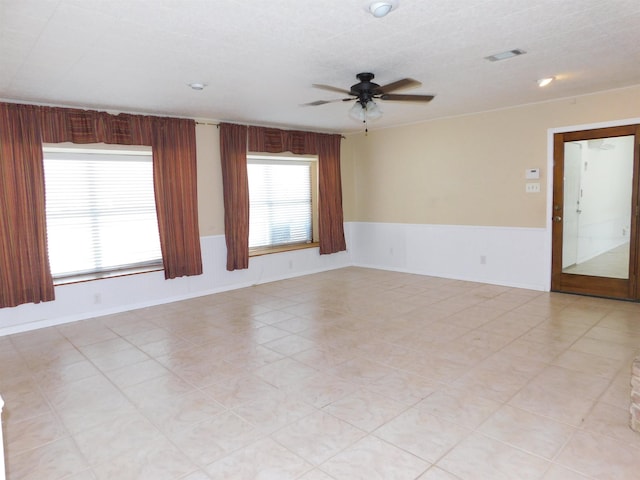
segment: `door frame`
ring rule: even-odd
[[[584,124],[552,128],[547,130],[547,165],[546,190],[547,194],[546,203],[546,228],[547,232],[545,249],[546,281],[546,287],[547,291],[551,291],[552,274],[552,252],[553,244],[552,240],[553,230],[553,207],[554,165],[555,135],[559,133],[567,133],[571,132],[632,125],[636,124],[640,124],[640,117],[588,124]],[[634,294],[636,298],[640,297],[640,281],[635,286],[635,290]],[[640,237],[640,228],[638,228],[637,236]]]

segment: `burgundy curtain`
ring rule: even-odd
[[[227,270],[246,269],[249,265],[249,197],[246,154],[247,148],[247,126],[222,123],[220,127],[220,149],[223,183],[225,231],[225,236],[227,248]]]
[[[341,139],[340,135],[317,134],[319,173],[319,206],[318,210],[319,220],[320,254],[329,254],[346,250],[346,244],[344,233],[340,163],[340,147]]]
[[[153,146],[154,182],[161,245],[166,278],[202,274],[202,268],[197,211],[195,143],[195,121],[188,120],[124,114],[117,115],[85,110],[0,103],[0,201],[0,307],[17,305],[23,303],[53,300],[54,296],[47,251],[44,176],[42,161],[42,143],[74,142],[79,144],[98,143]]]
[[[194,120],[163,118],[157,118],[153,124],[152,145],[155,198],[165,278],[170,279],[182,276],[198,275],[203,274],[198,221],[196,154],[195,131]]]
[[[37,107],[0,103],[0,307],[11,307],[30,302],[36,303],[54,300],[54,289],[48,259],[46,228],[44,172]]]
[[[187,275],[202,275],[202,267],[197,208],[195,124],[193,120],[124,114],[114,115],[104,112],[41,106],[42,141],[46,143],[72,142],[77,144],[98,143],[151,146],[153,153],[154,189],[165,278],[169,279]]]
[[[297,154],[318,155],[319,179],[319,222],[320,254],[329,254],[347,250],[344,235],[340,164],[340,135],[321,134],[310,132],[251,126],[249,130],[249,151],[258,152],[279,153],[287,151]]]

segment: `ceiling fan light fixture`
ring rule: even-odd
[[[376,103],[372,99],[366,103],[366,107],[364,108],[367,120],[375,120],[381,117],[383,112]]]
[[[358,121],[363,122],[366,120],[366,111],[364,107],[362,106],[360,102],[355,102],[355,103],[349,111],[349,116],[353,119]]]
[[[394,3],[396,2],[386,1],[374,1],[369,6],[369,11],[374,17],[379,18],[386,16],[396,5]]]
[[[381,117],[383,113],[379,107],[373,100],[369,100],[363,105],[360,101],[356,101],[355,103],[349,111],[349,116],[355,120],[362,122],[372,121],[377,119]]]

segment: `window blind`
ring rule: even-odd
[[[44,148],[44,158],[48,244],[51,268],[54,278],[59,278],[128,269],[161,264],[161,255],[154,195],[151,151],[92,150]]]
[[[250,159],[247,163],[250,205],[249,248],[312,242],[312,220],[311,161],[285,161]]]

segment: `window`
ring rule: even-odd
[[[248,175],[250,206],[249,245],[251,249],[301,244],[311,244],[314,240],[314,204],[313,199],[315,195],[316,163],[315,159],[293,157],[248,156]]]
[[[87,276],[91,278],[110,276],[115,272],[158,269],[162,264],[154,194],[151,149],[147,147],[130,147],[126,150],[109,145],[98,148],[65,148],[49,146],[44,146],[44,161],[46,196],[46,211],[49,255],[53,279],[63,279]]]

